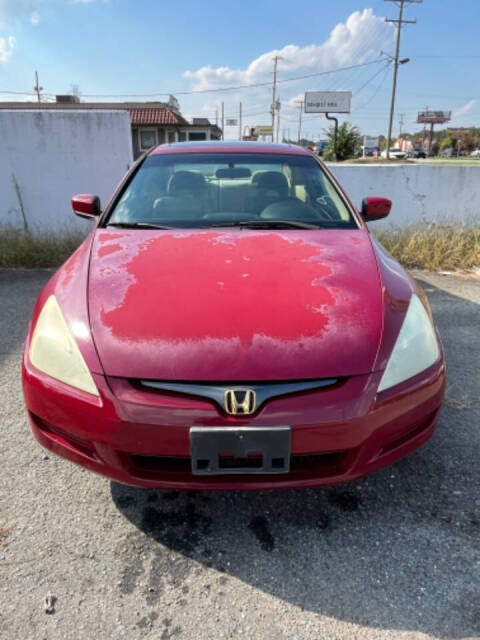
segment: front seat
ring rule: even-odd
[[[206,188],[206,183],[203,174],[192,171],[182,170],[174,173],[170,178],[167,185],[167,192],[170,196],[174,196],[176,197],[188,195],[198,198],[204,195]]]
[[[287,180],[283,173],[276,171],[259,171],[252,177],[252,194],[247,203],[247,209],[253,213],[260,214],[269,204],[283,200],[289,197],[289,188]]]
[[[180,219],[193,220],[204,214],[204,206],[207,186],[203,174],[192,171],[183,170],[174,173],[169,179],[167,185],[167,196],[160,198],[155,202],[154,207],[155,214],[163,218],[172,219]]]

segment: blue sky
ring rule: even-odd
[[[280,127],[296,138],[298,115],[295,103],[306,90],[352,90],[352,114],[340,118],[355,122],[365,134],[375,135],[386,132],[393,67],[377,60],[382,49],[393,55],[395,29],[383,21],[385,16],[396,17],[397,6],[383,0],[303,0],[219,1],[113,0],[0,0],[0,100],[29,99],[28,95],[2,93],[8,91],[31,92],[36,68],[46,94],[67,93],[75,83],[86,100],[104,100],[87,95],[117,94],[116,99],[167,99],[161,95],[144,98],[129,98],[124,94],[176,93],[184,115],[215,117],[216,107],[223,99],[227,116],[235,117],[241,99],[247,124],[269,124],[270,85],[226,92],[225,87],[271,82],[272,55],[280,53],[278,93],[282,103]],[[403,131],[416,130],[416,112],[426,107],[453,110],[452,126],[480,125],[480,55],[478,30],[480,23],[480,2],[476,0],[427,0],[407,7],[405,18],[417,20],[417,24],[403,27],[401,54],[412,61],[400,67],[394,134],[398,134],[400,113],[404,113]],[[327,125],[324,116],[304,115],[303,132],[316,139]],[[294,81],[284,80],[366,63],[362,67]],[[235,138],[238,129],[226,128],[226,138]],[[182,92],[213,90],[217,92],[178,95]]]

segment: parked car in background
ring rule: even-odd
[[[73,212],[94,221],[94,227],[82,245],[50,279],[36,302],[26,341],[23,363],[23,391],[33,432],[39,443],[53,452],[116,481],[146,487],[189,489],[252,489],[300,487],[348,481],[395,462],[427,441],[435,430],[445,386],[444,354],[424,291],[371,235],[367,224],[389,215],[391,201],[370,195],[356,209],[319,158],[297,145],[198,142],[162,145],[149,152],[133,166],[105,208],[94,194],[73,197]],[[418,458],[410,464],[410,472],[423,462]]]
[[[454,149],[450,147],[447,147],[443,149],[440,154],[443,157],[452,157],[454,154]]]
[[[480,149],[474,149],[476,150],[472,151],[470,155],[471,157],[480,158]]]
[[[408,159],[409,158],[420,159],[424,159],[428,156],[427,155],[423,148],[414,148],[410,150],[409,150],[407,154]]]
[[[407,156],[407,152],[406,152],[399,148],[390,148],[390,158],[397,159],[405,159]],[[381,154],[382,159],[387,157],[387,150],[385,149]]]

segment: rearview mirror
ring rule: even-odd
[[[74,213],[80,217],[90,219],[99,216],[101,212],[101,205],[99,197],[95,195],[82,194],[72,197],[71,204]]]
[[[384,218],[390,213],[392,203],[389,199],[381,197],[371,196],[363,199],[362,203],[361,212],[362,217],[368,222]]]
[[[234,179],[247,178],[251,176],[251,172],[249,168],[245,167],[233,167],[229,168],[221,168],[217,170],[215,174],[216,178],[225,179]]]

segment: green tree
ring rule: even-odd
[[[455,149],[457,144],[457,139],[449,135],[447,135],[441,140],[440,145],[440,151],[445,150],[443,149],[450,148]]]
[[[337,145],[337,160],[341,161],[355,156],[361,149],[362,140],[359,129],[345,120],[338,128]],[[329,160],[333,159],[334,151],[334,126],[330,126],[325,132],[326,136],[328,142],[323,155],[324,159]]]

